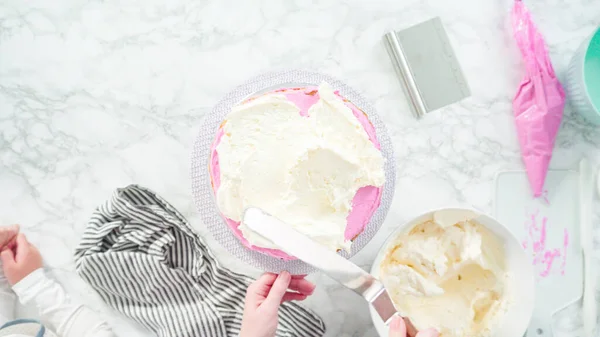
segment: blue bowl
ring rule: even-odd
[[[567,77],[567,89],[568,97],[574,109],[586,119],[593,124],[600,125],[600,27],[589,38],[584,41],[573,57],[569,66]]]

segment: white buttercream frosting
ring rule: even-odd
[[[218,207],[225,217],[241,222],[244,209],[251,206],[260,208],[333,250],[349,249],[351,242],[344,237],[347,217],[352,207],[352,200],[359,188],[366,186],[382,186],[384,182],[383,158],[381,153],[374,145],[358,120],[327,83],[323,83],[318,90],[320,98],[308,111],[308,116],[301,116],[299,108],[282,94],[271,93],[235,106],[227,116],[223,128],[224,134],[217,148],[219,158],[221,183],[216,195]],[[239,228],[246,239],[255,246],[267,248],[278,248],[255,233],[242,223]]]
[[[408,232],[399,236],[389,248],[381,265],[381,273],[382,279],[395,304],[402,313],[408,316],[418,329],[435,328],[445,337],[478,337],[489,336],[507,307],[508,299],[506,286],[507,274],[505,270],[504,249],[501,243],[494,234],[475,221],[476,214],[471,212],[443,211],[434,214],[433,219],[417,225]]]

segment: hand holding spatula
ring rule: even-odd
[[[389,336],[410,337],[427,337],[438,336],[434,331],[427,330],[418,333],[408,318],[401,318],[382,283],[370,274],[338,254],[330,251],[299,232],[287,224],[257,208],[248,208],[243,215],[243,223],[255,232],[273,243],[285,252],[321,270],[330,277],[361,296],[374,307],[384,322],[390,324],[393,333]]]

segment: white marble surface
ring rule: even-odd
[[[386,122],[395,146],[398,174],[397,189],[392,208],[380,233],[354,260],[367,269],[387,234],[402,222],[427,209],[459,203],[490,212],[493,176],[500,170],[522,168],[511,112],[511,99],[522,74],[522,64],[510,34],[508,15],[510,1],[459,0],[399,1],[277,1],[115,0],[94,1],[82,0],[4,0],[0,2],[0,224],[21,223],[32,242],[38,245],[52,274],[68,287],[69,293],[101,311],[121,336],[143,336],[141,332],[132,332],[132,324],[106,308],[95,295],[73,272],[72,253],[91,211],[117,187],[136,182],[155,190],[181,210],[195,226],[202,228],[190,195],[189,158],[193,136],[202,118],[222,95],[246,78],[267,70],[292,67],[314,69],[340,77],[371,99]],[[441,16],[473,92],[472,98],[414,121],[380,40],[388,29],[401,29],[437,15]],[[557,72],[562,75],[575,48],[600,22],[600,2],[596,0],[533,0],[528,3],[548,41]],[[321,314],[329,327],[328,336],[375,336],[367,308],[360,299],[324,276],[312,275],[320,289],[306,304]],[[600,130],[588,126],[567,107],[552,166],[556,168],[574,167],[581,156],[586,155],[599,165]],[[240,263],[207,237],[223,262],[232,268],[257,273]],[[567,317],[577,316],[577,306],[572,307]]]

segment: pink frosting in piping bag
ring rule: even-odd
[[[541,197],[555,141],[562,119],[565,102],[565,94],[562,86],[556,77],[549,57],[546,45],[541,35],[532,21],[530,14],[522,2],[517,0],[514,4],[513,11],[513,24],[514,36],[524,60],[526,71],[525,76],[518,89],[513,102],[513,107],[518,138],[520,143],[522,155],[534,197]]]
[[[379,206],[381,201],[382,187],[366,186],[359,189],[352,200],[352,209],[347,218],[347,224],[344,235],[346,240],[352,240],[362,232]],[[319,100],[319,95],[317,91],[317,87],[306,87],[308,88],[286,89],[275,90],[283,94],[300,109],[300,115],[308,117],[308,109]],[[280,250],[257,247],[250,244],[243,236],[241,232],[238,228],[240,223],[230,219],[225,218],[226,223],[232,230],[238,239],[247,247],[253,250],[261,252],[274,257],[286,260],[296,259]],[[216,193],[220,185],[220,169],[218,155],[216,149],[223,135],[223,130],[221,127],[217,133],[216,138],[211,147],[210,173],[212,180],[213,191]],[[348,101],[344,103],[350,108],[367,133],[370,140],[378,150],[380,145],[376,137],[375,129],[364,113]],[[339,97],[343,98],[336,92]]]

